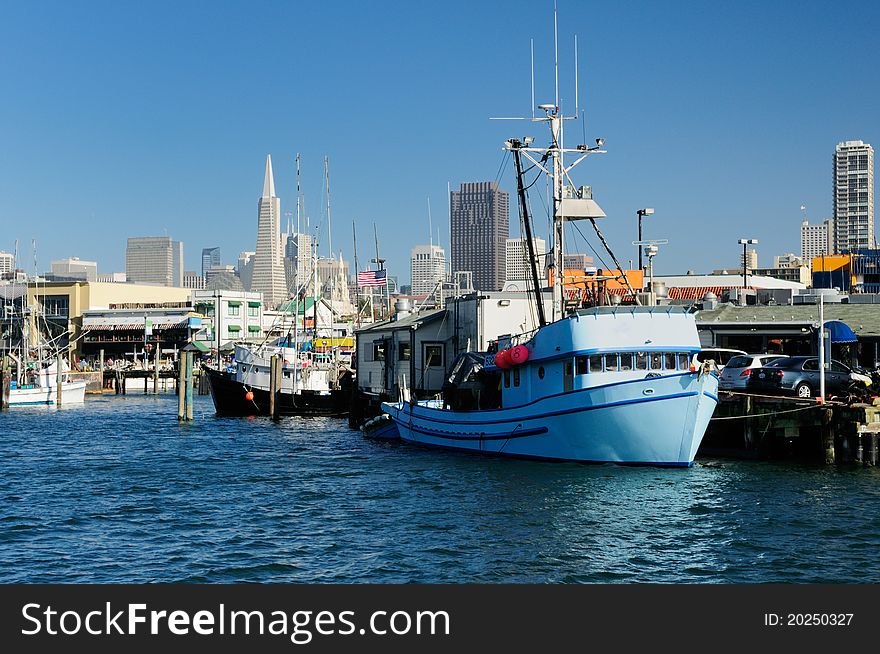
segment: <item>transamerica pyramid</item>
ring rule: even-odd
[[[258,202],[258,230],[251,285],[251,291],[263,292],[263,305],[268,308],[274,308],[288,298],[283,259],[283,252],[280,229],[280,200],[275,194],[271,155],[267,155],[263,193]]]

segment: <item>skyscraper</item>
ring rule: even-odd
[[[183,283],[183,243],[179,241],[174,241],[168,236],[160,237],[141,237],[129,238],[127,242],[126,259],[126,278],[129,283],[149,284],[181,287]]]
[[[834,221],[831,219],[826,219],[823,223],[816,225],[809,224],[808,220],[804,220],[801,225],[801,257],[809,263],[814,258],[832,254],[834,253]]]
[[[240,280],[244,289],[245,290],[249,291],[251,286],[253,271],[253,263],[255,252],[249,251],[244,251],[239,254],[236,269],[236,273]]]
[[[411,293],[418,295],[426,295],[434,292],[439,282],[446,281],[446,257],[444,249],[435,245],[417,245],[411,251]]]
[[[525,238],[508,238],[506,242],[506,281],[519,281],[526,280],[531,281],[532,275],[527,243]],[[540,282],[544,282],[545,261],[547,252],[546,241],[540,238],[533,238],[533,244],[536,257],[536,266]]]
[[[308,234],[294,232],[286,236],[285,255],[284,263],[288,289],[292,294],[298,290],[295,286],[306,290],[306,294],[311,293],[310,277],[312,272],[312,257],[313,237]]]
[[[451,256],[453,273],[460,271],[471,271],[473,275],[473,284],[476,289],[489,291],[500,290],[505,282],[505,244],[509,234],[508,194],[500,189],[497,182],[461,183],[460,190],[451,192]]]
[[[258,204],[258,231],[250,290],[263,293],[263,302],[266,307],[273,308],[288,298],[283,259],[283,252],[280,228],[280,200],[275,194],[271,155],[267,155],[263,192]]]
[[[837,253],[851,252],[858,249],[874,247],[874,153],[871,145],[859,140],[837,143],[833,159],[834,213],[834,246]]]
[[[201,276],[205,279],[207,271],[213,268],[220,268],[222,265],[221,251],[219,247],[213,247],[209,248],[202,248]]]

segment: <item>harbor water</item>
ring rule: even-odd
[[[664,583],[781,582],[880,582],[880,470],[853,466],[821,466],[698,458],[693,469],[669,469],[541,463],[421,449],[403,444],[367,441],[343,419],[217,419],[209,397],[197,397],[194,423],[178,424],[172,395],[87,398],[85,405],[15,409],[0,413],[0,582],[344,582],[367,583],[430,582],[660,582]]]

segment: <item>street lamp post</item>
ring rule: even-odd
[[[638,241],[642,242],[642,217],[654,214],[654,208],[645,208],[637,210],[638,222]],[[639,270],[643,272],[642,246],[640,244],[638,254]]]
[[[748,269],[747,262],[747,245],[759,244],[757,239],[739,239],[737,242],[743,246],[742,268],[743,274],[743,290],[747,289],[747,273]]]

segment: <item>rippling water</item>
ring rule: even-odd
[[[528,462],[426,450],[402,444],[369,442],[339,419],[228,419],[215,417],[209,397],[197,397],[195,423],[178,426],[174,397],[131,396],[87,399],[84,407],[17,409],[0,414],[0,582],[879,582],[876,553],[880,547],[880,470],[700,459],[693,469],[659,469]]]

